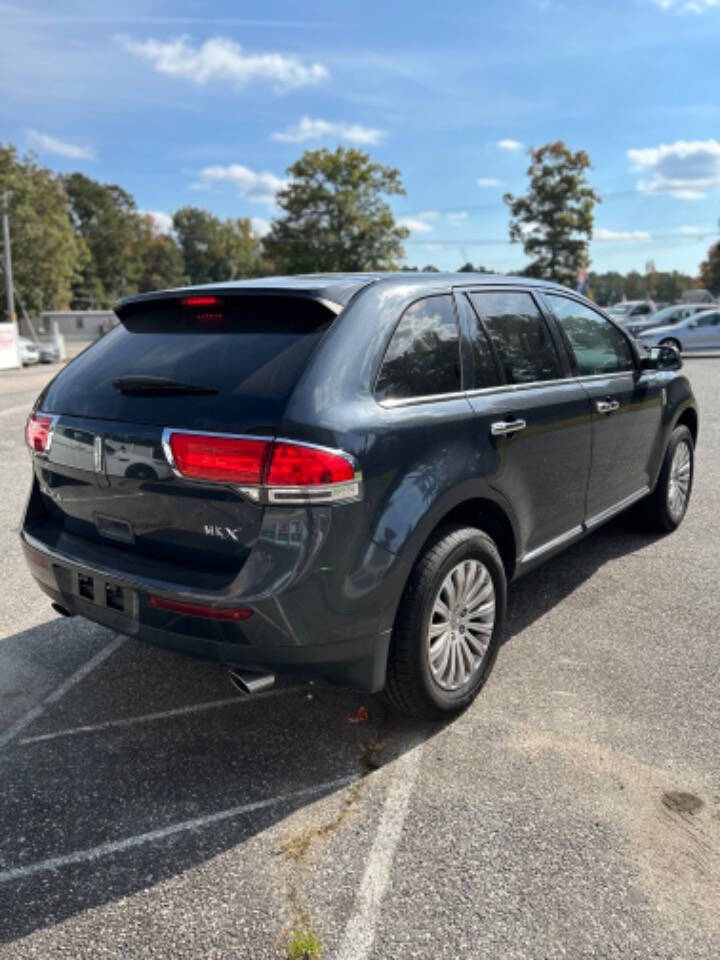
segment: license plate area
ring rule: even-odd
[[[73,574],[73,593],[81,599],[100,607],[115,611],[126,616],[137,618],[137,592],[99,576],[78,572]]]

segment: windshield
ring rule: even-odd
[[[659,326],[662,325],[673,325],[679,322],[685,316],[685,312],[674,307],[672,308],[664,308],[653,315],[650,319],[653,325]]]
[[[613,305],[609,308],[608,312],[614,315],[620,316],[628,314],[631,308],[631,304],[627,303],[621,303]]]

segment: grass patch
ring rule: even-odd
[[[315,931],[311,928],[304,928],[293,931],[286,946],[286,954],[287,960],[316,960],[320,957],[323,945]]]
[[[327,823],[314,827],[306,828],[288,839],[282,846],[282,851],[297,862],[302,861],[316,839],[326,836],[340,827],[349,814],[352,807],[360,798],[362,787],[361,781],[350,785],[347,789],[343,798],[343,804],[337,815]]]

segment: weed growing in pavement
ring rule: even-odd
[[[286,954],[287,960],[316,960],[320,957],[322,949],[322,943],[315,931],[311,928],[307,929],[300,929],[293,931],[286,946]]]

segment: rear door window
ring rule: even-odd
[[[458,327],[452,298],[448,294],[424,298],[414,303],[404,313],[389,344],[376,382],[375,394],[378,400],[402,399],[443,394],[460,391],[461,385]]]
[[[603,316],[596,311],[574,300],[554,294],[545,294],[553,312],[566,336],[576,360],[579,376],[631,371],[634,367],[632,351],[627,337]]]
[[[281,419],[288,400],[314,350],[335,316],[329,309],[313,300],[288,297],[235,297],[207,306],[185,307],[179,301],[145,302],[78,358],[51,383],[42,401],[43,410],[52,413],[227,432],[272,429]],[[203,393],[122,392],[115,384],[120,378],[156,377],[207,390]]]
[[[561,378],[563,374],[559,358],[549,328],[530,294],[523,291],[484,291],[471,294],[471,300],[490,337],[507,383],[512,384],[534,382]]]

